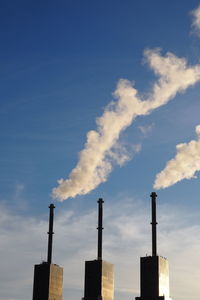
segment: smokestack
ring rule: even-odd
[[[49,229],[48,236],[49,234],[48,239],[48,253],[47,260],[48,264],[51,264],[52,260],[52,250],[53,234],[54,234],[53,230],[53,226],[54,212],[54,208],[55,208],[54,204],[50,204],[49,209],[50,209],[49,218]]]
[[[34,270],[33,296],[32,300],[48,300],[52,299],[57,300],[62,300],[63,273],[63,268],[57,265],[58,264],[53,264],[51,263],[52,259],[52,246],[53,234],[54,234],[53,230],[54,208],[55,208],[54,204],[50,204],[49,209],[50,209],[49,220],[48,244],[48,249],[47,262],[44,262],[44,261],[40,264],[35,265]]]
[[[103,220],[103,204],[104,202],[102,198],[99,198],[97,202],[98,204],[98,228],[97,226],[98,235],[97,259],[85,262],[85,273],[84,292],[84,296],[81,300],[114,300],[114,266],[110,263],[102,259],[102,242]]]
[[[152,200],[151,199],[152,207],[152,223],[151,221],[152,227],[152,256],[148,256],[142,257],[140,259],[140,297],[136,297],[135,300],[173,300],[170,298],[169,279],[169,265],[167,259],[161,256],[157,256],[157,249],[156,226],[157,225],[156,218],[156,202],[157,194],[153,191],[150,196]]]
[[[98,234],[98,243],[97,256],[97,260],[102,260],[102,236],[103,226],[102,228],[103,222],[103,204],[104,202],[102,198],[99,198],[98,202],[97,200],[98,206],[98,228],[97,226]]]
[[[151,197],[152,209],[152,223],[151,221],[152,227],[152,256],[157,256],[157,238],[156,227],[157,223],[156,218],[156,200],[157,194],[154,192],[152,192],[150,196]]]

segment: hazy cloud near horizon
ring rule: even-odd
[[[119,300],[122,293],[125,300],[135,297],[139,294],[139,257],[151,253],[150,207],[142,202],[132,198],[125,197],[113,206],[106,202],[104,206],[105,217],[104,228],[104,239],[103,256],[105,260],[112,262],[115,266],[115,280],[116,300]],[[48,215],[39,221],[35,218],[26,216],[20,216],[13,213],[1,206],[0,215],[0,236],[1,244],[0,253],[1,257],[0,264],[1,271],[0,278],[0,285],[1,291],[0,300],[12,299],[17,300],[26,300],[32,297],[33,265],[46,260]],[[197,278],[200,266],[195,258],[200,249],[200,226],[194,223],[194,219],[200,217],[197,213],[190,213],[185,209],[176,206],[159,204],[158,209],[158,238],[159,242],[158,253],[169,258],[171,285],[171,294],[175,300],[187,300],[192,291],[194,300],[198,300],[199,290],[198,285],[191,275]],[[54,242],[53,261],[64,267],[64,296],[78,290],[83,296],[84,260],[92,260],[96,258],[96,244],[97,236],[96,232],[97,214],[96,207],[86,213],[80,213],[73,211],[62,211],[56,213]],[[75,297],[70,300],[75,300]]]

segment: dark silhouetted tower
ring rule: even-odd
[[[136,298],[136,300],[170,300],[169,283],[169,267],[167,259],[157,255],[157,246],[156,227],[157,223],[156,218],[156,198],[157,196],[155,192],[152,192],[151,196],[152,210],[152,223],[151,221],[152,229],[152,256],[141,257],[140,262],[140,290],[141,296]]]
[[[83,300],[114,300],[114,278],[113,265],[110,263],[102,260],[102,242],[103,220],[103,206],[104,200],[100,199],[96,202],[98,202],[98,228],[97,226],[98,234],[97,260],[89,261],[85,261],[85,277],[84,296]]]
[[[49,207],[50,211],[49,218],[49,222],[48,243],[48,247],[47,262],[43,262],[42,264],[35,265],[34,272],[33,296],[33,300],[62,300],[62,294],[63,272],[63,268],[62,268],[55,264],[52,264],[52,250],[53,234],[54,234],[53,230],[53,226],[54,210],[55,207],[52,203]]]

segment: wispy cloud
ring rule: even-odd
[[[200,4],[198,7],[191,12],[193,18],[192,27],[195,33],[199,36],[200,36]]]
[[[152,131],[154,127],[154,123],[152,123],[152,124],[144,126],[142,125],[138,126],[138,128],[142,133],[145,137],[149,135]]]
[[[188,66],[186,59],[177,57],[171,53],[168,53],[163,57],[158,49],[154,50],[145,50],[145,58],[150,67],[158,77],[158,79],[153,86],[149,96],[145,100],[139,94],[130,81],[122,79],[120,80],[114,93],[114,97],[118,100],[110,103],[106,108],[102,116],[96,120],[97,126],[97,130],[88,131],[85,147],[79,154],[79,161],[77,165],[71,172],[68,180],[60,179],[58,187],[53,189],[53,197],[62,201],[70,197],[86,194],[97,187],[101,183],[106,181],[115,163],[120,164],[124,163],[130,158],[122,153],[115,151],[115,161],[113,158],[112,152],[118,142],[121,133],[129,126],[130,126],[137,116],[150,114],[155,109],[165,104],[174,97],[179,92],[184,92],[188,87],[193,85],[200,80],[200,65]]]
[[[151,246],[149,206],[132,198],[126,198],[113,205],[105,203],[104,231],[103,235],[104,239],[103,256],[105,260],[115,264],[115,278],[116,300],[123,294],[124,299],[133,298],[139,294],[139,257],[150,253]],[[36,218],[14,215],[1,206],[0,213],[0,238],[1,242],[0,253],[1,257],[0,264],[0,287],[1,291],[0,300],[24,300],[31,299],[33,278],[33,265],[46,259],[47,240],[45,236],[48,226],[48,216],[39,222]],[[179,300],[198,299],[198,280],[194,280],[198,275],[200,264],[196,259],[196,255],[200,250],[200,226],[194,222],[195,218],[199,219],[198,211],[194,214],[177,206],[158,205],[158,220],[159,224],[158,237],[159,242],[158,253],[169,258],[171,279],[171,293],[174,299]],[[96,231],[97,213],[95,208],[86,213],[80,213],[72,211],[62,211],[56,214],[53,258],[53,262],[57,263],[64,267],[64,289],[71,291],[71,300],[76,300],[76,290],[83,295],[84,265],[84,260],[92,260],[96,258],[96,244],[97,236]]]
[[[177,153],[175,157],[168,162],[165,167],[160,173],[156,175],[155,183],[154,184],[154,188],[159,189],[168,187],[184,179],[188,179],[195,178],[195,173],[200,170],[200,124],[196,128],[197,140],[193,140],[188,143],[183,143],[176,146]]]

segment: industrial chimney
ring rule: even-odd
[[[113,270],[114,268],[113,264],[107,262],[102,259],[102,244],[103,222],[103,204],[104,202],[102,198],[97,201],[98,205],[98,228],[97,226],[98,234],[97,256],[97,260],[87,261],[85,263],[85,277],[84,294],[84,298],[81,300],[114,300],[114,274]]]
[[[140,260],[140,292],[141,296],[134,299],[139,300],[171,300],[170,296],[169,287],[169,267],[167,259],[161,256],[157,256],[157,237],[156,228],[157,224],[156,215],[156,201],[157,195],[154,191],[151,195],[152,217],[152,223],[151,221],[152,229],[152,256],[141,257]]]
[[[53,234],[54,234],[53,230],[54,208],[56,207],[52,203],[49,207],[50,211],[49,216],[49,222],[48,241],[47,262],[44,262],[35,266],[34,271],[33,297],[33,300],[62,300],[62,294],[63,274],[63,268],[62,268],[55,264],[52,264],[52,252]]]

